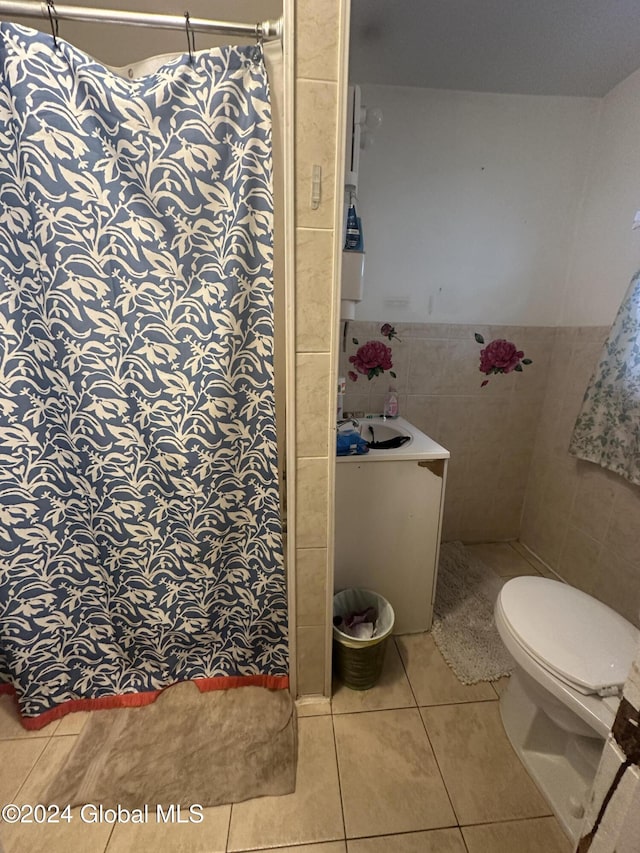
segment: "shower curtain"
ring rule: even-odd
[[[262,50],[256,46],[217,48],[169,61],[142,79],[124,80],[65,42],[19,25],[0,25],[0,559],[0,689],[16,694],[25,726],[35,729],[71,710],[146,704],[171,683],[193,679],[202,690],[256,684],[278,689],[288,685],[287,616],[278,487],[273,374],[273,224],[270,102]]]

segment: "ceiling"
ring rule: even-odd
[[[640,66],[640,3],[636,0],[392,0],[352,0],[350,56],[350,78],[351,82],[506,93],[586,96],[601,97]]]

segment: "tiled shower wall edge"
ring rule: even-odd
[[[337,236],[342,230],[337,224],[341,218],[343,153],[341,86],[346,85],[344,56],[345,26],[349,13],[349,0],[326,0],[321,5],[309,0],[295,0],[296,21],[295,166],[296,227],[295,350],[295,482],[296,488],[295,511],[296,534],[295,547],[295,640],[297,655],[297,697],[322,696],[330,682],[330,621],[327,616],[327,597],[332,585],[332,521],[334,449],[330,436],[335,427],[332,389],[335,385],[335,306],[338,298],[339,280]],[[318,206],[311,204],[312,175],[314,166],[321,169],[321,194]]]
[[[288,630],[289,642],[289,690],[294,698],[297,694],[297,655],[296,628],[297,620],[295,542],[296,531],[295,506],[295,477],[290,474],[296,470],[295,436],[296,432],[295,415],[295,317],[296,291],[295,200],[295,129],[294,116],[295,94],[295,0],[283,0],[283,93],[282,168],[284,245],[282,249],[284,268],[285,296],[283,309],[285,334],[285,464],[281,476],[285,505],[285,525],[283,540],[286,561]]]

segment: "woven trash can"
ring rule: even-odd
[[[374,592],[362,589],[346,589],[334,595],[333,602],[333,616],[345,616],[350,613],[362,611],[372,606],[378,611],[375,636],[369,639],[359,639],[343,632],[334,625],[333,630],[333,661],[334,673],[339,680],[349,688],[357,690],[367,690],[374,686],[378,681],[382,671],[387,642],[393,628],[395,618],[392,606],[386,599]]]

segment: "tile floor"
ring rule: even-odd
[[[284,797],[264,798],[206,810],[203,823],[174,825],[83,824],[76,809],[71,824],[0,827],[5,853],[189,853],[268,850],[297,853],[570,853],[572,848],[513,752],[499,722],[498,697],[502,683],[462,686],[445,664],[429,635],[398,636],[389,644],[382,679],[371,691],[355,692],[337,684],[331,705],[306,705],[299,709],[299,761],[296,793]],[[16,719],[11,700],[0,699],[0,801],[28,803],[67,754],[87,717],[83,714],[73,714],[36,733],[26,733]],[[471,546],[473,551],[503,577],[536,572],[544,567],[527,557],[527,551],[503,544]]]

